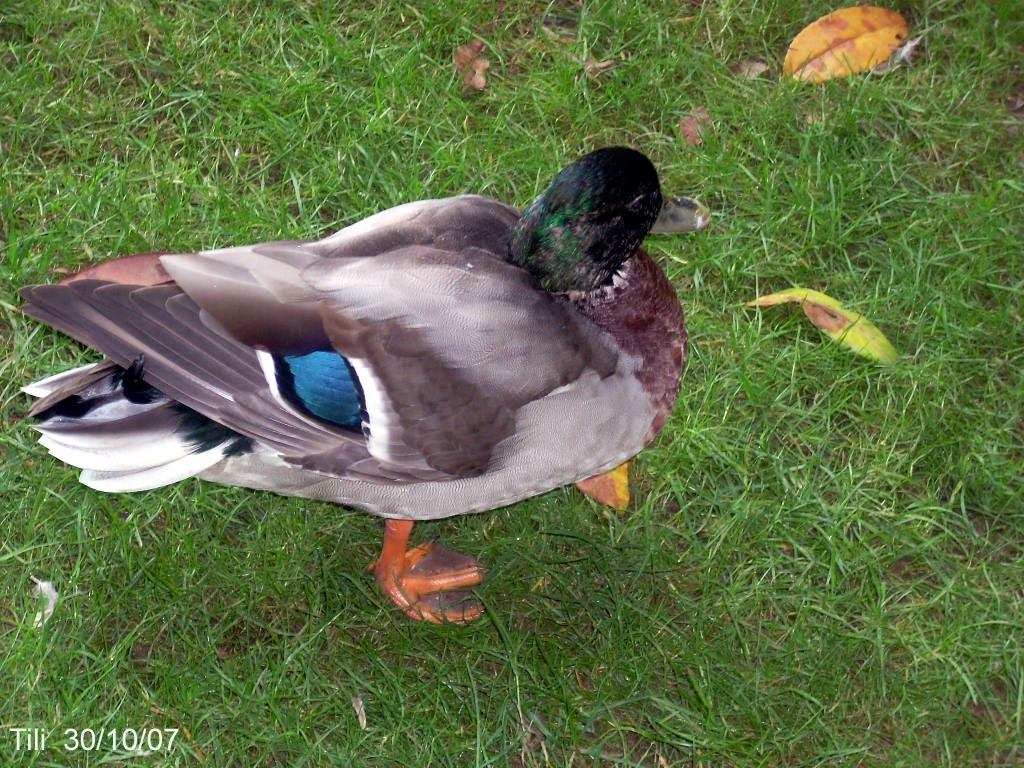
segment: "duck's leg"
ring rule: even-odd
[[[484,607],[463,589],[480,583],[486,570],[473,558],[444,548],[433,543],[420,544],[410,549],[408,545],[414,522],[410,520],[388,519],[385,523],[384,540],[380,557],[372,567],[377,581],[382,590],[413,619],[430,621],[436,623],[466,623],[480,617]]]

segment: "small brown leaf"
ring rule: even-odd
[[[588,55],[583,63],[585,72],[588,78],[592,80],[597,80],[600,75],[614,68],[616,61],[613,59],[609,59],[598,61],[591,55]]]
[[[484,90],[486,83],[485,71],[491,66],[489,60],[481,57],[487,45],[479,38],[475,38],[468,43],[458,48],[454,55],[454,62],[458,73],[463,75],[463,90],[470,88],[478,90]]]
[[[748,59],[739,62],[730,67],[730,71],[740,77],[751,80],[756,79],[769,69],[768,63],[755,59]]]
[[[678,123],[678,127],[685,141],[692,146],[698,146],[702,144],[704,129],[711,121],[711,116],[705,107],[697,107],[688,115],[680,119]]]
[[[804,28],[790,44],[783,66],[783,74],[807,82],[816,83],[865,71],[887,60],[906,38],[908,33],[908,24],[900,14],[887,9],[871,6],[855,6],[830,13]]]
[[[468,43],[459,47],[455,52],[454,57],[454,61],[457,69],[460,73],[468,67],[477,58],[482,54],[487,45],[479,38],[475,38]]]
[[[464,85],[468,85],[477,90],[484,90],[486,83],[485,72],[491,63],[486,59],[481,58],[474,61],[471,70],[464,79]]]

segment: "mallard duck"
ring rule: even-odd
[[[494,509],[612,469],[636,454],[659,433],[673,408],[688,350],[683,312],[671,283],[641,247],[663,203],[655,167],[641,152],[616,146],[594,151],[565,168],[524,212],[490,198],[470,195],[414,202],[383,211],[316,242],[277,242],[184,254],[145,254],[104,263],[59,284],[23,288],[24,311],[102,353],[107,359],[28,385],[41,443],[57,458],[81,469],[81,483],[104,492],[129,492],[157,488],[189,477],[347,505],[385,518],[384,545],[372,571],[384,592],[412,618],[461,623],[478,617],[483,608],[468,590],[482,579],[485,570],[475,559],[429,543],[409,547],[414,522]]]

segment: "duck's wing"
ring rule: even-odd
[[[514,432],[516,411],[522,404],[572,382],[588,367],[610,372],[615,355],[594,329],[578,319],[561,301],[538,290],[524,273],[503,261],[511,208],[479,198],[455,198],[449,209],[443,201],[428,201],[387,211],[316,244],[276,243],[163,258],[175,284],[141,288],[92,280],[25,289],[26,312],[99,350],[125,368],[143,353],[146,380],[175,399],[226,426],[271,447],[290,463],[330,474],[394,482],[453,478],[486,472],[495,446]],[[357,374],[365,409],[362,432],[339,427],[295,408],[278,390],[281,358],[326,350],[342,354]]]
[[[588,368],[607,376],[615,369],[616,355],[596,328],[579,318],[565,302],[542,291],[525,272],[481,248],[464,248],[456,252],[420,245],[405,245],[369,258],[317,259],[304,264],[294,251],[278,246],[257,246],[244,261],[216,253],[164,257],[164,266],[211,319],[233,337],[273,359],[327,349],[342,354],[357,376],[365,407],[362,429],[373,462],[360,465],[359,473],[371,478],[377,470],[389,477],[406,473],[415,478],[467,477],[487,472],[496,446],[514,433],[519,407],[576,381]],[[327,443],[320,451],[286,457],[310,469],[339,473],[342,463]],[[224,302],[226,286],[237,300]]]

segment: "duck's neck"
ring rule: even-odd
[[[674,288],[664,274],[643,249],[639,249],[623,266],[621,276],[617,276],[611,286],[591,292],[572,292],[567,296],[581,313],[614,338],[619,348],[641,361],[635,375],[650,397],[655,408],[650,437],[654,437],[662,428],[671,413],[678,393],[681,376],[687,360],[687,335],[683,311]]]
[[[560,293],[572,290],[592,290],[607,283],[621,261],[608,257],[606,251],[619,246],[618,241],[632,233],[609,232],[607,226],[597,226],[577,215],[554,214],[549,210],[547,197],[543,196],[534,201],[513,229],[509,247],[509,260],[530,273],[547,292]],[[622,243],[622,253],[628,253],[640,243],[634,238],[635,242]]]

